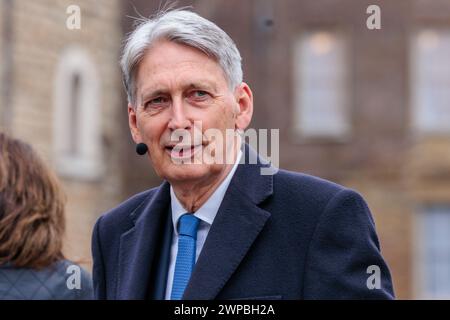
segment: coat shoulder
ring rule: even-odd
[[[160,187],[157,187],[144,191],[133,196],[121,203],[117,206],[104,213],[97,221],[98,224],[101,219],[102,229],[110,230],[117,228],[128,228],[132,226],[133,218],[134,214],[144,205],[150,201],[158,189]]]
[[[321,201],[326,201],[332,198],[341,191],[348,189],[343,186],[331,181],[314,176],[302,173],[285,170],[280,169],[277,174],[274,175],[274,188],[275,192],[290,195],[295,194],[295,198],[300,199],[306,198],[307,199]]]
[[[337,203],[357,202],[366,206],[365,201],[361,194],[354,190],[331,181],[307,174],[289,171],[280,169],[273,179],[273,191],[274,199],[279,203],[283,203],[285,207],[291,208],[294,211],[299,208],[311,213],[315,216],[319,213],[324,211],[329,206]]]
[[[93,298],[92,280],[90,274],[77,263],[63,259],[42,269],[24,268],[18,268],[11,265],[0,267],[0,295],[1,299],[16,300],[89,300]]]

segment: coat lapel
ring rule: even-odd
[[[270,217],[270,213],[257,206],[273,193],[272,187],[273,179],[272,175],[261,175],[260,169],[264,166],[258,160],[258,164],[240,164],[235,172],[209,233],[182,299],[190,300],[203,299],[208,300],[216,297],[237,268]],[[255,153],[247,144],[244,151],[245,159],[252,159]]]
[[[169,208],[170,200],[169,184],[165,181],[158,189],[150,201],[146,201],[130,215],[135,225],[120,237],[119,259],[118,282],[116,294],[117,299],[146,299],[148,285],[153,261],[157,252],[158,241],[161,235],[161,230],[164,230],[164,225]]]

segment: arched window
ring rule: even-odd
[[[60,58],[55,77],[54,114],[53,138],[54,144],[54,156],[58,172],[63,176],[81,179],[97,179],[101,174],[102,164],[101,125],[99,93],[100,85],[96,71],[96,67],[85,50],[75,47],[65,49]]]

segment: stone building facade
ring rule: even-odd
[[[94,1],[44,0],[37,1],[15,0],[1,0],[0,5],[0,60],[1,64],[0,129],[31,144],[59,175],[67,197],[67,228],[64,252],[69,259],[82,262],[89,270],[91,266],[90,240],[93,224],[101,213],[119,202],[121,198],[121,166],[120,151],[122,132],[118,130],[117,120],[122,106],[120,71],[118,64],[122,34],[120,23],[121,15],[121,4],[115,0]],[[71,19],[79,8],[80,24],[78,29]]]

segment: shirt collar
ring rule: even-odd
[[[197,218],[208,224],[212,225],[219,208],[224,197],[227,189],[235,172],[240,161],[243,152],[239,149],[237,157],[232,169],[214,192],[208,199],[194,214]],[[171,206],[172,214],[172,220],[174,228],[175,233],[178,234],[177,228],[177,224],[179,219],[186,211],[181,204],[175,194],[171,185],[170,187]]]

